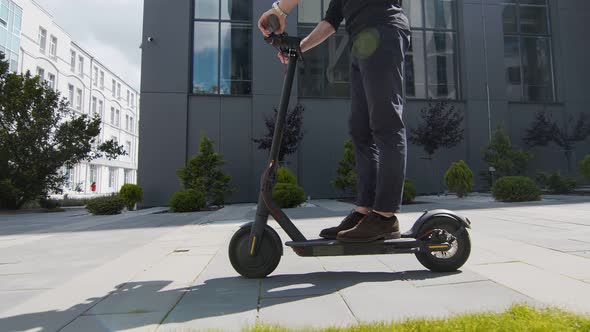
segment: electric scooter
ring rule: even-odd
[[[266,42],[276,48],[289,59],[287,72],[284,81],[279,110],[277,115],[269,162],[267,167],[261,178],[260,190],[255,220],[242,226],[232,237],[229,247],[229,257],[232,265],[237,272],[246,278],[264,278],[273,272],[279,264],[283,251],[282,241],[276,231],[266,223],[270,214],[293,241],[284,243],[298,255],[304,257],[391,254],[414,254],[422,265],[433,272],[450,272],[458,270],[468,259],[472,247],[468,231],[471,227],[471,221],[448,210],[441,209],[426,211],[420,216],[411,229],[401,234],[401,238],[362,243],[346,243],[335,240],[316,239],[308,240],[293,223],[272,198],[272,192],[275,184],[278,166],[276,162],[280,148],[293,81],[298,60],[304,60],[300,47],[300,38],[272,32],[269,36],[265,37]],[[278,18],[271,15],[271,27],[275,32],[279,26]]]

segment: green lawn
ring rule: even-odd
[[[307,329],[303,331],[336,331],[357,332],[376,331],[417,332],[422,331],[427,332],[458,331],[503,331],[557,331],[561,332],[570,331],[590,331],[590,316],[577,315],[557,309],[539,309],[523,305],[515,305],[504,313],[498,314],[488,313],[463,315],[441,320],[409,320],[404,322],[363,324],[345,328],[313,329]],[[244,331],[253,332],[296,331],[278,326],[274,326],[261,324]]]

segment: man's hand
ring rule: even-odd
[[[278,14],[275,10],[271,8],[269,10],[262,14],[258,22],[258,27],[261,32],[267,37],[270,33],[270,27],[269,18],[271,15],[275,15],[277,17],[280,24],[280,28],[273,33],[277,34],[281,34],[285,30],[286,24],[286,18]]]

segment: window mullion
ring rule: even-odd
[[[426,5],[425,0],[421,0],[422,4],[422,22],[423,22],[422,26],[423,30],[421,30],[423,42],[423,47],[424,73],[425,82],[424,83],[424,90],[425,88],[424,95],[427,100],[429,96],[429,84],[428,77],[429,79],[428,70],[428,60],[427,39],[426,32],[425,28],[427,24],[426,23]]]

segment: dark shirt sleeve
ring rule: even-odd
[[[324,21],[328,22],[337,31],[343,19],[342,4],[342,0],[331,0],[325,16]]]

